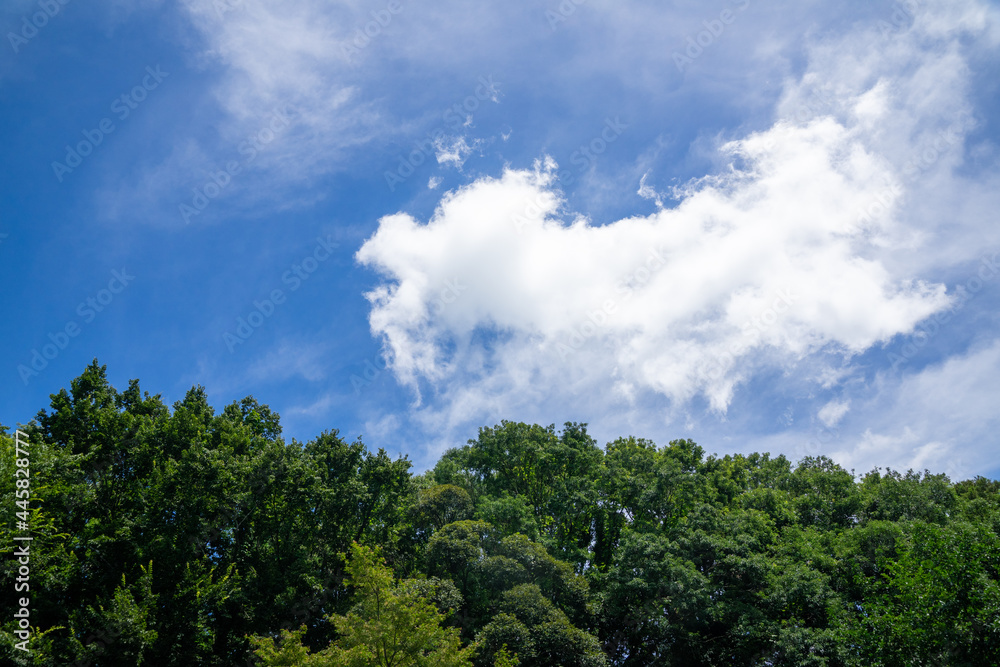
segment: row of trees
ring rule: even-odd
[[[2,661],[40,665],[522,665],[693,665],[1000,665],[1000,483],[982,478],[953,483],[943,475],[874,471],[857,478],[823,456],[792,463],[780,455],[710,456],[688,439],[662,446],[630,436],[599,447],[582,424],[567,423],[562,429],[508,422],[480,430],[477,439],[445,453],[432,470],[414,476],[409,463],[327,432],[306,443],[283,441],[278,415],[250,397],[215,412],[200,387],[169,408],[133,381],[122,393],[111,387],[96,361],[25,428],[31,441],[32,535],[32,654],[16,651],[11,617],[2,621]],[[14,508],[13,437],[1,426],[0,487],[6,508]],[[18,563],[8,556],[3,565],[3,587],[11,596]],[[4,524],[3,543],[12,544],[13,520]]]

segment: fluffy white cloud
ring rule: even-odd
[[[737,386],[763,367],[793,372],[801,364],[816,378],[836,372],[816,370],[816,357],[850,358],[903,332],[950,303],[944,285],[921,279],[929,263],[917,252],[910,261],[900,260],[898,249],[923,249],[942,222],[921,225],[915,212],[940,196],[953,196],[969,119],[968,76],[960,43],[969,31],[987,31],[984,9],[966,2],[958,12],[937,5],[887,36],[875,25],[814,45],[806,74],[787,83],[772,127],[719,146],[723,169],[676,190],[677,206],[603,225],[565,211],[551,159],[530,170],[506,169],[500,178],[483,178],[445,197],[426,225],[405,214],[387,215],[356,257],[379,271],[386,281],[370,293],[372,332],[384,339],[394,373],[415,389],[426,420],[436,428],[473,423],[531,406],[593,405],[605,414],[634,406],[642,397],[660,396],[671,411],[702,394],[716,412],[725,412]],[[821,417],[833,425],[846,411],[847,406],[827,406]],[[639,194],[656,197],[651,187],[642,180]]]
[[[943,288],[889,273],[879,261],[864,255],[875,248],[856,225],[857,210],[874,198],[885,173],[849,132],[829,118],[800,127],[782,124],[725,148],[744,163],[743,169],[696,185],[676,208],[599,227],[581,218],[570,224],[560,223],[551,165],[532,171],[509,170],[499,179],[483,179],[447,197],[426,226],[403,214],[382,219],[378,233],[358,252],[358,260],[375,266],[394,281],[373,291],[372,329],[390,343],[394,369],[409,383],[421,378],[446,385],[457,376],[486,383],[482,393],[497,401],[496,388],[515,395],[535,377],[577,377],[586,384],[608,383],[623,398],[648,389],[682,401],[703,390],[717,410],[725,410],[734,386],[748,371],[745,362],[767,357],[789,362],[831,344],[851,354],[902,332],[947,303]]]

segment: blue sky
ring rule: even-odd
[[[133,377],[170,404],[200,383],[217,409],[250,393],[282,414],[286,437],[307,440],[328,428],[410,457],[418,470],[500,418],[542,423],[585,422],[602,443],[627,433],[656,440],[693,437],[711,453],[769,451],[795,458],[823,454],[860,473],[878,465],[946,472],[954,478],[1000,474],[1000,256],[998,157],[1000,11],[978,0],[831,3],[557,0],[517,3],[280,0],[8,1],[1,10],[0,111],[2,118],[0,253],[4,313],[0,423],[25,423],[96,356],[120,389]]]

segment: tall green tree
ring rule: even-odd
[[[348,561],[346,582],[354,592],[355,604],[346,615],[335,615],[330,618],[338,633],[338,639],[328,647],[311,654],[301,644],[303,630],[293,633],[284,630],[279,643],[267,638],[253,638],[256,652],[266,666],[301,665],[311,667],[471,667],[472,648],[462,648],[457,629],[442,627],[446,614],[439,610],[432,599],[422,593],[427,589],[411,581],[396,581],[391,570],[371,549],[354,544]]]

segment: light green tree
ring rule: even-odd
[[[296,632],[283,631],[279,645],[271,639],[256,637],[252,639],[257,654],[268,667],[299,665],[307,667],[472,667],[473,648],[462,648],[457,629],[441,627],[446,616],[425,593],[427,586],[417,586],[413,580],[396,581],[391,570],[373,550],[354,543],[346,567],[348,585],[353,588],[356,602],[352,610],[345,616],[330,616],[339,636],[332,645],[312,655],[301,643],[304,627]]]

